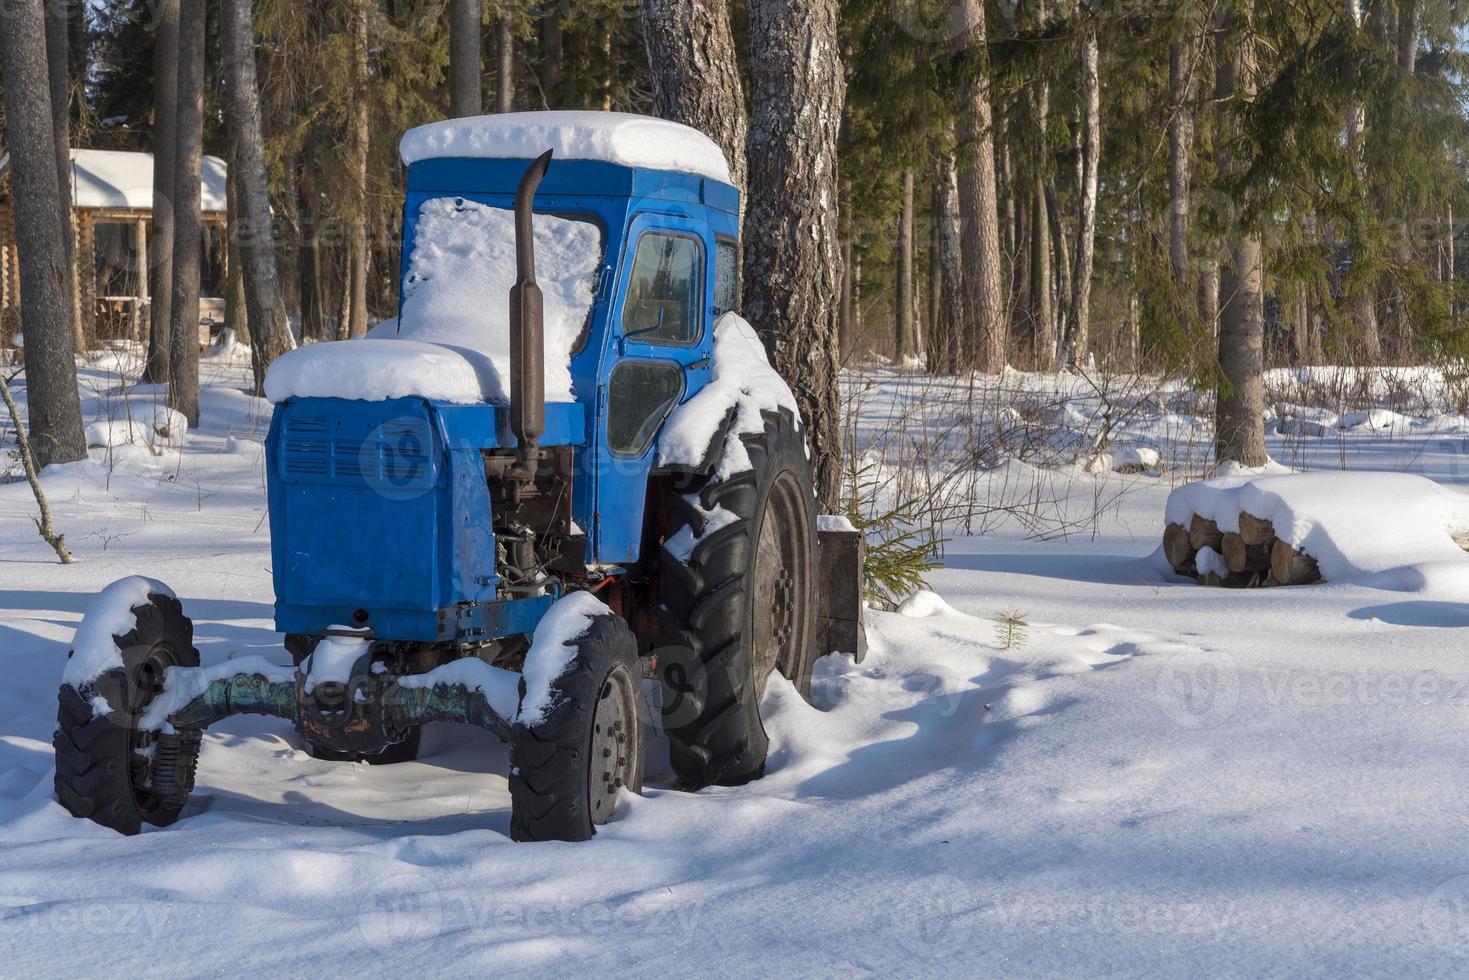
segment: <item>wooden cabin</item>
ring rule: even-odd
[[[142,340],[146,335],[148,318],[147,240],[151,230],[153,198],[153,158],[149,153],[84,149],[71,150],[73,223],[78,287],[77,312],[85,338]],[[201,196],[204,237],[201,267],[201,324],[205,327],[222,322],[226,279],[226,163],[217,157],[207,156],[203,159]],[[6,343],[20,325],[19,302],[20,280],[10,193],[10,158],[0,156],[0,344]]]

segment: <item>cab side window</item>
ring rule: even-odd
[[[653,232],[642,235],[637,244],[622,319],[624,336],[639,333],[639,339],[650,342],[685,344],[696,340],[700,331],[703,264],[701,243],[695,237],[665,232]]]
[[[716,319],[725,313],[737,310],[739,293],[738,244],[730,239],[719,238],[716,243],[714,315]]]

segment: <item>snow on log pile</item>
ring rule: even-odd
[[[1411,473],[1329,473],[1232,475],[1180,486],[1168,496],[1163,553],[1175,571],[1205,584],[1238,587],[1339,581],[1412,564],[1437,561],[1469,561],[1460,540],[1469,541],[1469,497]]]

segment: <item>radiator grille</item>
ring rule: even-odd
[[[345,432],[328,417],[292,415],[286,419],[283,444],[282,471],[287,478],[301,481],[364,485],[387,491],[422,489],[431,485],[435,477],[432,453],[432,438],[428,419],[395,417],[358,434]]]

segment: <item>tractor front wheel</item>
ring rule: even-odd
[[[566,644],[576,648],[568,667],[553,680],[540,717],[518,717],[511,731],[509,788],[512,800],[511,837],[517,841],[582,841],[594,836],[595,827],[609,820],[621,789],[641,792],[644,756],[640,719],[641,675],[635,638],[623,619],[609,612],[592,618],[586,631]],[[521,681],[521,699],[525,703],[525,680]]]
[[[192,625],[175,597],[157,592],[130,610],[134,628],[112,638],[123,667],[110,668],[76,686],[64,683],[59,692],[58,726],[53,738],[56,757],[55,790],[58,801],[75,816],[84,817],[127,835],[138,834],[143,823],[164,827],[176,821],[193,786],[202,733],[198,730],[162,731],[139,730],[138,722],[155,696],[163,690],[165,671],[172,666],[198,667],[199,655],[192,645]]]

